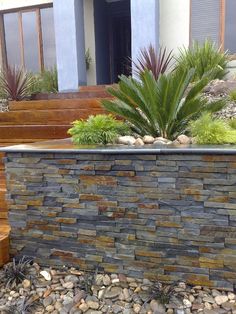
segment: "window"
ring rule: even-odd
[[[53,12],[52,6],[47,8],[38,8],[30,10],[24,10],[12,13],[3,14],[5,39],[6,57],[7,58],[6,62],[11,65],[23,66],[26,69],[35,73],[46,68],[52,68],[56,64],[55,41],[54,29]]]

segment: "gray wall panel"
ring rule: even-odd
[[[195,40],[201,43],[205,41],[206,37],[212,40],[219,45],[220,31],[220,0],[192,0],[191,19],[191,37],[192,41]]]
[[[225,49],[232,53],[236,53],[236,0],[226,0],[225,23]]]

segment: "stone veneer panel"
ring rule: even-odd
[[[148,154],[144,155],[126,154],[115,155],[105,154],[21,153],[8,152],[5,161],[7,176],[9,211],[9,219],[11,227],[11,254],[34,256],[41,263],[51,265],[71,265],[89,270],[98,268],[107,272],[118,272],[134,276],[164,281],[184,280],[191,284],[212,286],[232,289],[236,281],[236,155],[176,154]]]

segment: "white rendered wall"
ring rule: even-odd
[[[54,0],[54,15],[55,33],[56,47],[57,61],[58,79],[59,91],[70,91],[77,90],[81,86],[87,84],[87,79],[85,59],[84,17],[83,0]]]
[[[91,59],[92,57],[92,62],[91,62],[89,70],[87,72],[87,84],[90,85],[96,85],[96,66],[95,45],[95,40],[94,19],[94,11],[93,0],[84,0],[84,13],[85,33],[85,46],[86,50],[89,48]]]
[[[45,4],[51,3],[54,1],[52,0],[0,0],[0,11],[2,10],[6,10],[18,8],[30,6]]]
[[[174,52],[177,52],[179,47],[189,46],[190,22],[190,0],[160,0],[160,46],[167,47],[168,50],[174,50]]]
[[[131,14],[132,36],[132,59],[136,60],[142,48],[147,47],[151,44],[157,49],[158,48],[159,34],[159,0],[131,0]],[[182,0],[176,0],[177,2]]]

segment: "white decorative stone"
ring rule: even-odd
[[[163,137],[158,137],[154,139],[156,140],[154,141],[161,141],[166,143],[170,142],[168,141],[170,140]]]
[[[218,305],[222,305],[224,303],[228,301],[228,297],[225,295],[220,295],[215,297],[215,301],[217,304]]]
[[[235,294],[230,292],[229,294],[228,292],[228,299],[230,300],[234,300],[235,298]]]
[[[45,271],[41,271],[40,273],[41,277],[42,275],[46,281],[51,281],[51,274],[49,272],[44,270]]]
[[[180,134],[177,138],[177,141],[181,144],[187,145],[191,144],[191,138],[183,134],[181,136]]]
[[[167,145],[167,143],[161,140],[155,140],[153,144],[158,145]]]
[[[143,140],[141,138],[137,138],[134,145],[137,146],[143,146],[144,144]]]
[[[136,139],[132,136],[120,136],[118,139],[118,144],[129,145],[134,145],[136,141]]]
[[[155,140],[156,139],[152,136],[146,135],[143,137],[143,142],[146,144],[153,144]]]
[[[183,299],[183,303],[186,308],[191,308],[192,307],[192,303],[187,299]]]

